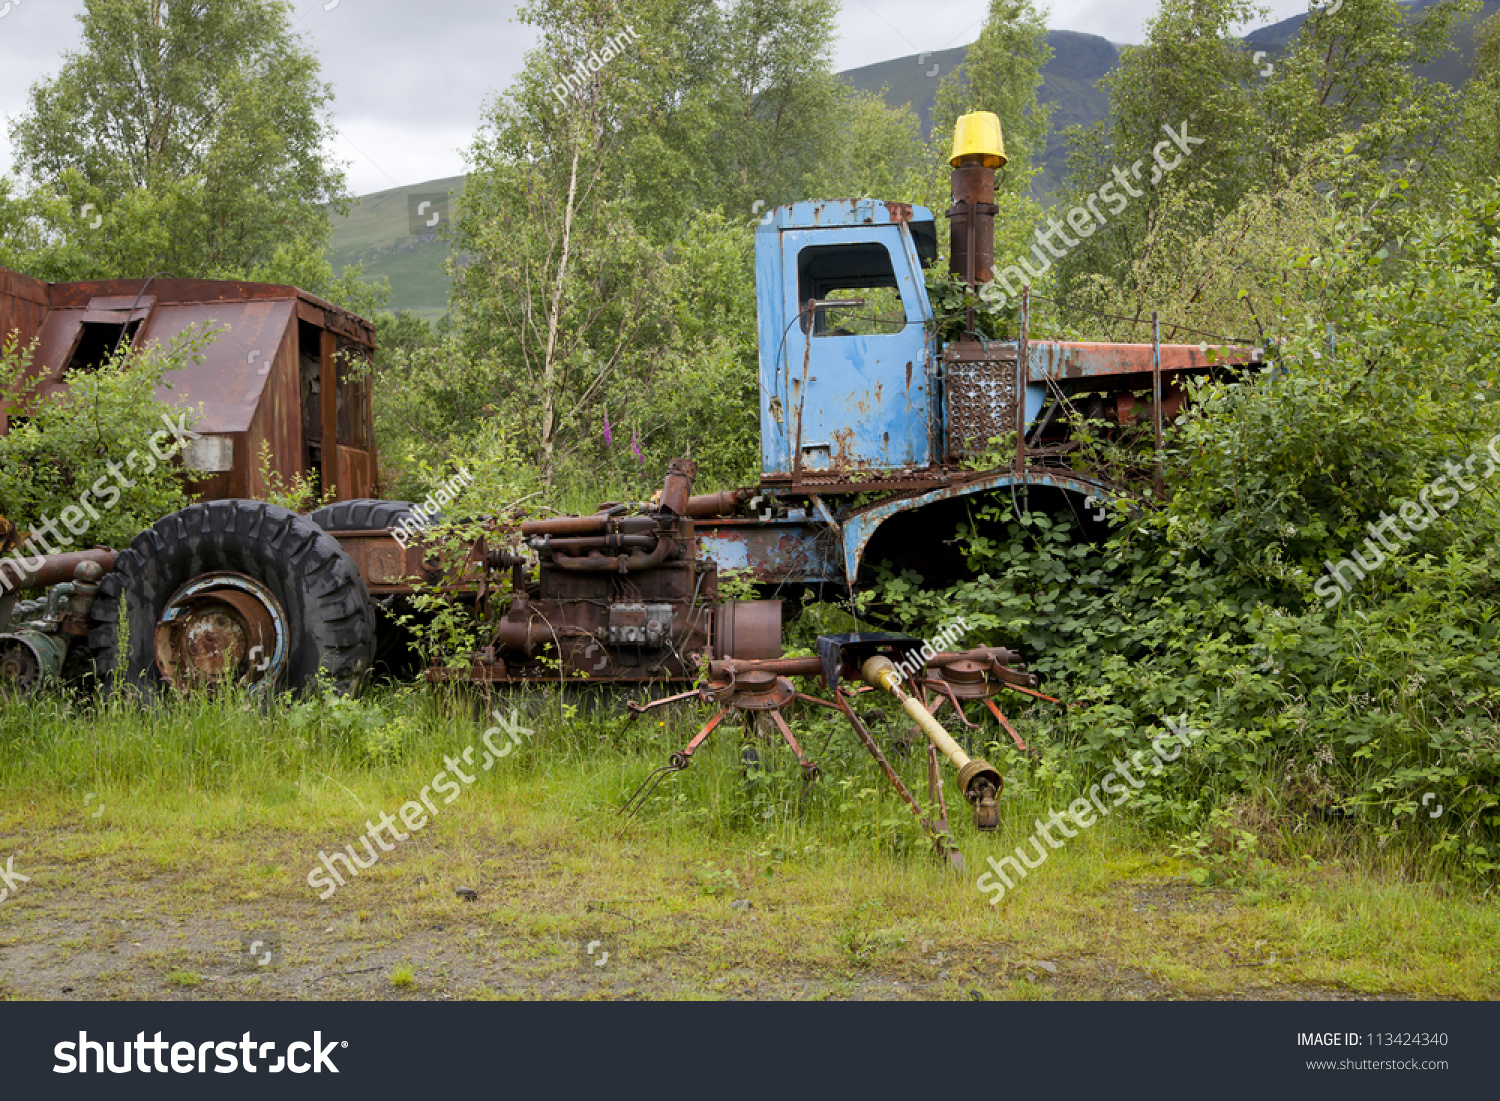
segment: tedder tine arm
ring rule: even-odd
[[[618,813],[628,820],[633,817],[665,776],[687,768],[693,754],[729,713],[731,708],[722,709],[706,723],[684,749],[673,754],[669,760],[669,764],[652,772],[621,809]]]
[[[793,751],[803,771],[804,778],[810,781],[818,778],[821,774],[816,764],[809,760],[778,709],[770,712],[771,717],[778,728],[783,738]]]
[[[849,706],[841,690],[836,688],[834,693],[838,708],[843,711],[859,739],[870,753],[900,796],[933,837],[934,842],[959,872],[965,869],[964,859],[961,852],[954,846],[946,833],[938,829],[925,813],[883,754],[860,720]]]
[[[701,698],[701,693],[697,688],[689,691],[651,701],[645,704],[640,704],[633,701],[627,701],[626,706],[631,713],[632,718],[639,715],[644,714],[656,708],[694,698]]]
[[[1029,748],[1015,729],[999,709],[992,699],[986,698],[985,703],[1022,752],[1030,752]]]

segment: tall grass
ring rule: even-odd
[[[921,826],[838,715],[803,710],[791,722],[805,750],[822,768],[822,779],[809,783],[770,723],[723,722],[684,771],[666,775],[629,823],[617,813],[640,784],[692,736],[712,710],[684,705],[633,718],[624,711],[625,690],[533,689],[487,695],[473,688],[386,687],[358,700],[332,696],[262,701],[230,693],[166,699],[153,704],[60,695],[0,700],[0,799],[14,809],[45,801],[77,807],[89,791],[116,804],[164,807],[204,795],[276,809],[269,821],[323,828],[356,827],[372,804],[393,810],[455,764],[473,775],[486,800],[543,807],[604,842],[628,833],[754,848],[773,864],[826,849],[925,858],[933,849]],[[1417,845],[1380,848],[1333,823],[1308,823],[1281,816],[1272,777],[1203,830],[1177,834],[1122,807],[1069,846],[1109,843],[1191,860],[1205,881],[1254,886],[1269,865],[1301,865],[1334,858],[1405,879],[1445,874]],[[1035,822],[1075,801],[1096,779],[1069,768],[1067,720],[1040,708],[1017,719],[1035,751],[1023,756],[1008,741],[983,743],[999,731],[950,728],[973,742],[1008,777],[997,834],[978,835],[946,763],[943,767],[950,835],[969,855],[971,871],[982,871],[984,855],[1006,853],[1032,835]],[[867,697],[860,708],[905,783],[929,811],[925,749],[900,713],[876,706]],[[526,732],[515,751],[488,770],[480,770],[485,730],[513,714]]]
[[[110,789],[151,800],[202,792],[252,796],[288,785],[357,784],[398,793],[416,792],[453,761],[477,774],[485,729],[513,712],[526,733],[517,749],[481,778],[499,791],[530,792],[571,813],[599,820],[602,833],[617,828],[613,812],[698,729],[711,710],[686,705],[632,719],[623,708],[624,692],[524,690],[490,696],[468,689],[406,688],[386,688],[359,700],[334,697],[266,702],[226,693],[167,699],[150,705],[119,699],[55,695],[0,701],[0,793],[66,797]],[[750,728],[733,717],[722,724],[685,771],[666,776],[638,812],[634,828],[673,832],[689,829],[705,837],[766,836],[851,841],[902,851],[927,844],[916,820],[837,716],[805,712],[793,719],[800,741],[822,767],[823,779],[809,784],[768,721]],[[909,737],[904,724],[893,720],[875,730],[911,791],[926,799],[926,757],[918,743],[904,754],[890,746]],[[968,815],[946,767],[950,818],[958,831]],[[1050,794],[1044,785],[1031,793],[1039,800]]]

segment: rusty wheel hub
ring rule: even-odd
[[[737,677],[733,706],[738,710],[756,712],[777,710],[787,705],[796,695],[795,687],[789,679],[764,671],[753,671]]]
[[[956,699],[981,699],[996,695],[1001,685],[986,678],[984,668],[979,662],[970,660],[960,660],[943,667],[936,671],[939,679]]]
[[[278,599],[265,585],[245,575],[226,571],[203,575],[184,586],[171,598],[156,627],[155,650],[157,664],[163,678],[179,690],[213,684],[244,684],[258,689],[273,685],[286,667],[289,645],[289,621]]]

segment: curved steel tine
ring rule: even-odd
[[[616,815],[622,815],[629,821],[654,791],[666,774],[682,771],[677,765],[669,764],[652,772],[620,809]]]
[[[944,692],[947,699],[951,701],[960,721],[970,729],[979,730],[979,726],[968,719],[963,707],[953,690],[952,685],[944,684],[940,686]]]
[[[814,704],[837,711],[842,713],[843,709],[839,705],[827,700],[801,692],[797,692],[794,698],[809,703]]]
[[[655,708],[695,697],[700,693],[695,689],[690,691],[662,698],[643,704],[632,701],[627,701],[626,706],[632,717],[646,713]]]
[[[709,720],[683,749],[673,754],[669,764],[651,773],[617,814],[623,814],[628,820],[634,816],[666,774],[684,770],[688,767],[693,754],[708,737],[731,712],[731,708],[725,707]]]

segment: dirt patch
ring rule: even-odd
[[[318,902],[299,879],[318,842],[270,830],[186,847],[193,857],[166,868],[164,858],[119,843],[83,845],[60,830],[23,837],[30,879],[0,910],[0,996],[33,999],[267,1000],[288,999],[998,999],[1396,999],[1299,982],[1276,967],[1273,945],[1226,943],[1213,930],[1242,912],[1233,894],[1175,882],[1122,882],[1109,889],[1098,915],[1077,915],[1080,931],[1066,953],[1034,933],[957,938],[939,919],[926,922],[858,904],[867,920],[801,911],[792,897],[737,898],[738,887],[706,900],[702,875],[679,875],[681,898],[665,899],[648,921],[629,905],[597,897],[610,882],[586,862],[594,858],[582,844],[517,844],[504,839],[457,838],[470,872],[453,871],[434,844],[426,872],[400,862],[381,863],[327,902]],[[1194,951],[1234,978],[1232,990],[1189,988],[1132,958],[1130,949],[1101,935],[1120,923],[1177,932],[1192,926]]]

